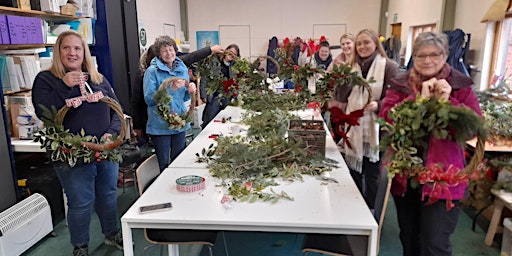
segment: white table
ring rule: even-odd
[[[28,140],[22,140],[14,138],[11,139],[11,143],[13,150],[13,152],[45,152],[45,148],[41,148],[41,144],[38,142],[34,142],[32,139]]]
[[[331,177],[336,179],[340,183],[326,183],[310,176],[305,176],[304,182],[297,181],[292,183],[287,182],[273,188],[276,192],[284,191],[294,198],[294,201],[282,200],[273,205],[265,202],[247,203],[232,203],[232,207],[228,208],[221,204],[221,200],[225,192],[222,188],[216,186],[220,181],[210,176],[208,169],[203,165],[195,165],[195,153],[208,146],[203,139],[216,129],[228,129],[229,123],[213,123],[208,125],[179,157],[179,162],[174,161],[155,181],[121,218],[123,237],[126,241],[132,241],[132,228],[192,229],[209,230],[252,231],[275,232],[340,234],[363,235],[369,236],[368,245],[368,256],[376,255],[378,225],[353,181],[345,164],[333,141],[327,136],[326,156],[338,160],[340,167],[327,174]],[[206,188],[198,192],[184,193],[176,191],[175,179],[185,175],[198,175],[206,178]],[[171,201],[174,207],[170,210],[143,214],[138,211],[140,206],[160,203]],[[124,255],[133,256],[133,248],[125,242]],[[219,115],[227,113],[222,111]]]

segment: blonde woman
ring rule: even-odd
[[[379,126],[375,121],[378,117],[382,99],[384,98],[390,80],[395,74],[399,72],[398,65],[394,62],[388,59],[386,54],[379,40],[378,34],[374,31],[370,29],[364,29],[358,33],[355,39],[355,53],[351,58],[348,64],[352,67],[352,71],[358,72],[358,74],[367,80],[371,80],[370,86],[371,90],[371,99],[368,101],[369,93],[365,88],[357,86],[348,86],[338,89],[335,93],[336,102],[330,103],[330,107],[336,106],[342,108],[347,114],[364,108],[364,116],[359,119],[360,126],[352,126],[347,135],[351,147],[340,141],[341,148],[340,149],[350,170],[351,175],[353,178],[365,199],[370,209],[373,209],[378,185],[377,183],[380,171],[379,130]]]
[[[354,52],[354,38],[352,34],[350,33],[344,33],[340,38],[340,44],[342,51],[339,55],[334,58],[334,59],[328,67],[326,71],[332,71],[334,67],[334,65],[338,66],[341,64],[347,64],[347,63],[351,58]]]
[[[123,249],[123,241],[119,230],[117,212],[117,181],[119,166],[118,162],[104,160],[99,162],[77,164],[72,168],[62,163],[54,162],[53,166],[66,195],[68,207],[67,217],[71,243],[74,247],[73,256],[88,256],[89,229],[93,208],[98,215],[105,238],[105,244],[114,246],[121,250]],[[42,105],[49,109],[53,107],[59,109],[66,105],[65,100],[82,95],[79,84],[88,83],[93,92],[101,92],[108,97],[118,100],[109,82],[94,67],[88,47],[80,34],[70,30],[60,34],[54,48],[52,65],[49,70],[41,71],[35,79],[32,91],[32,102],[35,107],[37,116],[41,118],[43,113]],[[121,121],[106,103],[83,101],[81,105],[68,111],[63,122],[64,128],[75,134],[79,134],[83,130],[86,135],[107,138],[115,134],[120,134]]]

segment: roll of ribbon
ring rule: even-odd
[[[205,178],[199,176],[193,175],[189,175],[178,178],[176,181],[177,189],[177,190],[181,192],[193,192],[201,190],[205,188]]]

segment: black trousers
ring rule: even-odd
[[[452,255],[452,248],[450,240],[450,236],[454,231],[457,223],[460,210],[458,201],[452,201],[457,205],[448,212],[446,208],[446,200],[440,200],[430,205],[425,205],[428,199],[421,201],[421,194],[419,188],[413,189],[409,186],[404,196],[393,196],[397,211],[397,215],[400,232],[400,238],[403,248],[403,256],[448,256]]]
[[[378,188],[378,183],[380,172],[381,161],[375,162],[376,163],[370,162],[368,157],[363,157],[362,173],[359,173],[351,169],[350,168],[350,173],[359,190],[363,196],[367,204],[370,209],[374,209],[375,202]]]

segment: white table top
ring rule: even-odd
[[[41,144],[32,140],[22,140],[14,138],[11,139],[11,143],[14,152],[46,152],[44,151],[46,150],[41,148]]]
[[[326,156],[335,160],[339,161],[339,167],[328,173],[329,177],[335,178],[339,183],[321,181],[311,176],[304,176],[304,181],[284,182],[272,189],[278,193],[283,191],[295,199],[292,201],[283,199],[275,204],[264,202],[246,203],[232,202],[231,207],[227,207],[220,202],[225,192],[223,188],[216,186],[220,181],[210,176],[209,171],[204,164],[195,163],[195,153],[212,143],[214,139],[205,139],[212,133],[229,131],[230,123],[211,122],[194,140],[187,148],[155,181],[121,218],[124,239],[131,239],[131,228],[156,228],[201,229],[251,231],[314,233],[352,234],[369,236],[369,250],[368,255],[376,255],[376,245],[378,225],[352,179],[342,157],[332,139],[327,138]],[[206,188],[198,192],[187,193],[177,191],[175,180],[184,175],[198,175],[206,178]],[[173,208],[169,210],[140,214],[138,207],[172,201]],[[131,246],[125,246],[124,254],[130,256],[133,252]]]

